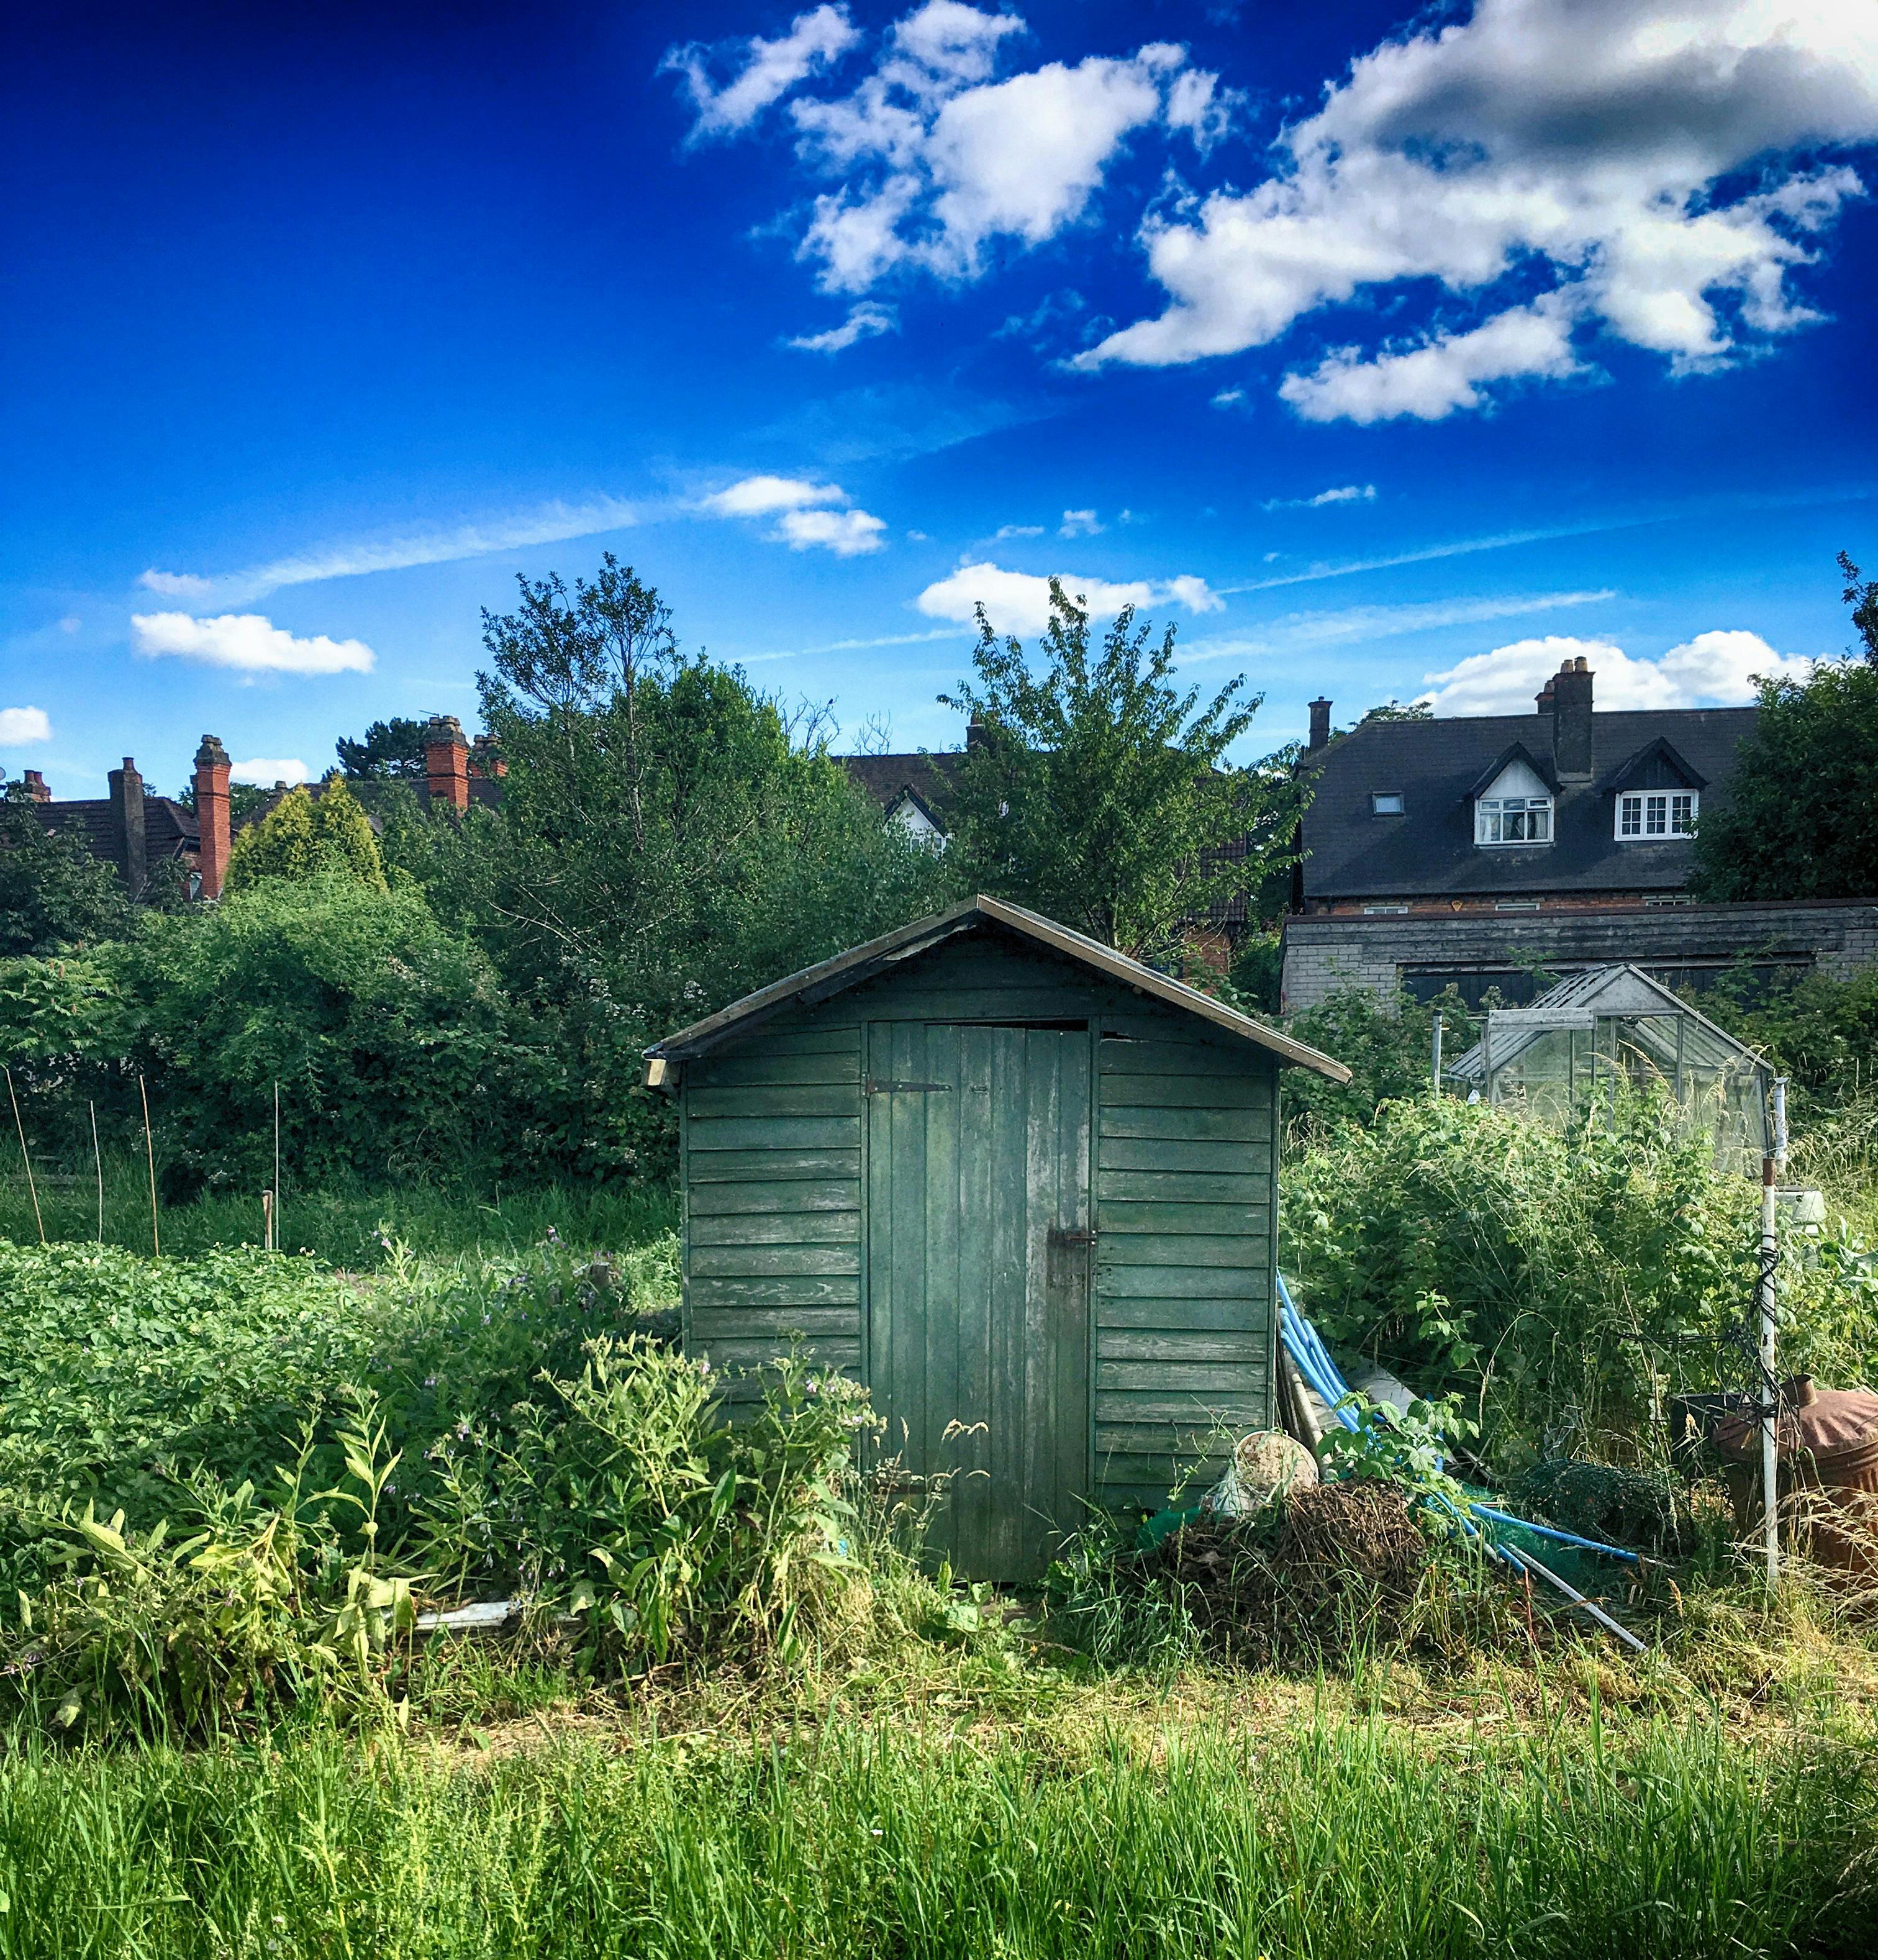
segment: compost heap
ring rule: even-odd
[[[1201,1516],[1186,1523],[1143,1560],[1145,1577],[1157,1577],[1176,1592],[1208,1649],[1221,1656],[1256,1666],[1272,1659],[1320,1657],[1397,1637],[1415,1598],[1428,1548],[1405,1494],[1391,1484],[1359,1481],[1297,1487],[1251,1517]]]

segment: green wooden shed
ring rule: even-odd
[[[822,1364],[858,1376],[888,1427],[881,1446],[910,1478],[952,1473],[931,1541],[963,1573],[1005,1582],[1038,1577],[1058,1534],[1082,1520],[1085,1499],[1119,1507],[1161,1503],[1172,1476],[1223,1427],[1241,1433],[1274,1421],[1278,1069],[1294,1064],[1347,1081],[1342,1065],[1100,943],[1021,908],[981,896],[777,982],[648,1049],[647,1081],[677,1096],[683,1201],[683,1328],[687,1351],[731,1369],[765,1363],[800,1336]]]

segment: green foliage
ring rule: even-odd
[[[396,717],[370,724],[362,740],[340,737],[336,745],[338,762],[346,778],[354,780],[419,781],[425,778],[425,724],[407,718]]]
[[[14,1656],[38,1655],[18,1683],[48,1719],[78,1697],[100,1720],[131,1715],[193,1730],[248,1708],[263,1685],[281,1696],[384,1681],[415,1586],[450,1599],[466,1589],[524,1597],[547,1627],[571,1618],[586,1666],[606,1672],[702,1653],[787,1656],[795,1650],[806,1608],[847,1582],[860,1538],[851,1462],[865,1393],[792,1359],[772,1373],[736,1425],[720,1421],[718,1382],[643,1329],[672,1284],[669,1244],[635,1269],[585,1265],[557,1246],[539,1248],[524,1269],[425,1267],[393,1242],[382,1278],[361,1282],[282,1256],[222,1252],[199,1261],[143,1262],[103,1249],[0,1245],[0,1296],[17,1303],[0,1339],[0,1570],[21,1602]],[[283,1465],[283,1439],[299,1433],[298,1456]]]
[[[1703,1013],[1768,1061],[1789,1082],[1789,1116],[1797,1132],[1878,1089],[1878,968],[1867,967],[1841,981],[1812,972],[1793,982],[1765,986],[1749,971],[1727,974],[1694,1001]]]
[[[48,829],[24,784],[7,784],[0,788],[0,958],[43,955],[93,943],[123,930],[130,915],[116,868],[94,858],[80,838]]]
[[[267,1750],[13,1757],[0,1770],[0,1849],[11,1910],[0,1919],[0,1954],[300,1959],[380,1953],[420,1960],[851,1960],[862,1954],[915,1960],[1179,1960],[1285,1954],[1401,1960],[1585,1960],[1592,1955],[1701,1960],[1720,1953],[1854,1955],[1875,1904],[1870,1847],[1877,1827],[1868,1750],[1812,1730],[1757,1748],[1702,1708],[1670,1720],[1573,1724],[1556,1717],[1517,1738],[1487,1721],[1434,1745],[1379,1713],[1351,1723],[1310,1717],[1282,1733],[1212,1723],[1150,1747],[1100,1732],[1068,1748],[1004,1726],[970,1738],[887,1726],[837,1726],[769,1746],[699,1732],[571,1739],[558,1749],[509,1748],[482,1761],[387,1736],[361,1747],[317,1735]]]
[[[1752,1299],[1759,1224],[1756,1186],[1715,1172],[1705,1143],[1679,1136],[1672,1112],[1651,1101],[1596,1112],[1583,1128],[1563,1133],[1500,1110],[1425,1098],[1383,1105],[1372,1128],[1346,1126],[1321,1138],[1287,1168],[1281,1222],[1284,1270],[1297,1280],[1299,1302],[1332,1345],[1373,1355],[1426,1394],[1460,1393],[1480,1417],[1493,1458],[1514,1468],[1536,1454],[1660,1459],[1666,1440],[1652,1429],[1652,1406],[1663,1392],[1735,1379],[1741,1365],[1731,1341]],[[1785,1242],[1781,1285],[1790,1325],[1782,1336],[1783,1365],[1835,1381],[1864,1379],[1878,1355],[1871,1262],[1862,1248],[1831,1231],[1822,1241]]]
[[[1704,801],[1695,844],[1692,889],[1711,902],[1869,898],[1878,892],[1878,665],[1864,660],[1819,661],[1805,682],[1770,677],[1761,682],[1755,728],[1743,740],[1725,798]]]
[[[1841,551],[1836,561],[1845,582],[1841,600],[1851,610],[1851,621],[1861,638],[1863,657],[1868,663],[1878,667],[1878,581],[1866,581],[1849,553]]]
[[[504,1138],[495,1122],[511,1058],[508,1007],[486,961],[473,947],[441,931],[415,889],[396,892],[328,868],[296,880],[269,877],[193,916],[151,919],[119,960],[119,986],[138,1005],[141,1050],[158,1078],[172,1172],[184,1185],[233,1177],[253,1191],[271,1182],[272,1086],[281,1084],[283,1147],[303,1186],[330,1176],[408,1175],[428,1165],[456,1169],[502,1160]]]
[[[262,819],[238,833],[231,848],[224,889],[232,896],[272,880],[301,883],[336,873],[380,892],[387,886],[377,843],[364,811],[338,776],[324,784],[317,800],[303,786],[288,791]]]
[[[1452,1061],[1472,1045],[1474,1037],[1465,1005],[1451,987],[1431,1004],[1420,1003],[1404,991],[1390,1004],[1365,987],[1337,989],[1319,1004],[1286,1023],[1288,1032],[1350,1068],[1352,1080],[1342,1087],[1303,1069],[1288,1069],[1281,1078],[1281,1109],[1292,1134],[1314,1138],[1348,1123],[1369,1124],[1384,1102],[1432,1094],[1432,1032],[1437,1017],[1443,1023],[1444,1061]]]
[[[965,681],[942,701],[969,716],[982,739],[967,748],[957,790],[947,808],[953,838],[947,854],[966,886],[1011,899],[1132,953],[1163,957],[1177,945],[1185,924],[1215,905],[1252,895],[1272,871],[1289,864],[1300,804],[1284,756],[1250,770],[1226,765],[1226,751],[1249,730],[1262,697],[1239,702],[1243,679],[1233,680],[1197,713],[1198,690],[1180,693],[1173,684],[1175,632],[1170,627],[1157,645],[1125,608],[1104,636],[1100,654],[1091,659],[1089,614],[1052,581],[1042,672],[1034,673],[1017,639],[998,640],[980,608],[975,684]]]
[[[1397,1488],[1418,1501],[1418,1521],[1438,1535],[1450,1535],[1459,1530],[1457,1516],[1468,1500],[1466,1490],[1445,1467],[1455,1446],[1477,1437],[1479,1427],[1463,1412],[1458,1396],[1450,1395],[1435,1402],[1414,1399],[1405,1411],[1360,1396],[1354,1398],[1351,1411],[1358,1424],[1354,1430],[1335,1424],[1320,1440],[1317,1454],[1326,1481],[1381,1482]]]

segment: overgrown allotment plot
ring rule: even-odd
[[[1653,1642],[1644,1660],[1524,1607],[1501,1579],[1444,1558],[1400,1632],[1251,1669],[1209,1659],[1167,1596],[1123,1597],[1092,1558],[1054,1597],[1007,1602],[921,1574],[868,1497],[833,1469],[859,1407],[804,1370],[777,1429],[734,1445],[709,1430],[707,1378],[642,1336],[673,1297],[670,1236],[596,1250],[544,1217],[483,1252],[431,1257],[379,1245],[363,1275],[243,1249],[154,1262],[113,1248],[0,1246],[0,1527],[8,1742],[0,1771],[0,1955],[1258,1955],[1865,1954],[1878,1936],[1878,1653],[1862,1602],[1801,1571],[1767,1600],[1714,1532],[1619,1608]],[[1300,1164],[1298,1192],[1320,1210],[1319,1297],[1344,1315],[1396,1309],[1430,1368],[1451,1364],[1473,1325],[1577,1278],[1603,1285],[1578,1325],[1627,1311],[1696,1319],[1724,1304],[1731,1265],[1695,1258],[1701,1223],[1733,1215],[1688,1166],[1600,1143],[1583,1160],[1463,1113],[1385,1125],[1372,1144]],[[501,1640],[427,1643],[399,1630],[388,1590],[368,1640],[346,1608],[409,1581],[419,1604],[527,1591],[543,1608]],[[1614,1236],[1647,1223],[1653,1178],[1680,1195],[1644,1289],[1598,1275],[1578,1233],[1527,1216],[1526,1192]],[[1415,1246],[1462,1232],[1469,1204],[1482,1250],[1431,1331]],[[100,1518],[123,1508],[123,1564],[73,1528],[88,1500]],[[1615,1433],[1638,1399],[1628,1379],[1603,1378],[1596,1419]],[[1508,1430],[1558,1384],[1538,1382],[1499,1405]],[[278,1555],[306,1422],[291,1557]],[[1831,1330],[1843,1354],[1861,1337],[1856,1313]],[[182,1662],[214,1661],[193,1699]]]

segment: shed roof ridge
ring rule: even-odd
[[[648,1061],[680,1061],[710,1048],[737,1030],[801,999],[823,999],[872,977],[878,964],[912,957],[981,918],[999,924],[1167,1003],[1181,1007],[1228,1032],[1340,1083],[1351,1079],[1348,1069],[1329,1056],[1090,937],[1021,906],[976,893],[948,908],[793,973],[649,1045],[642,1052]]]

